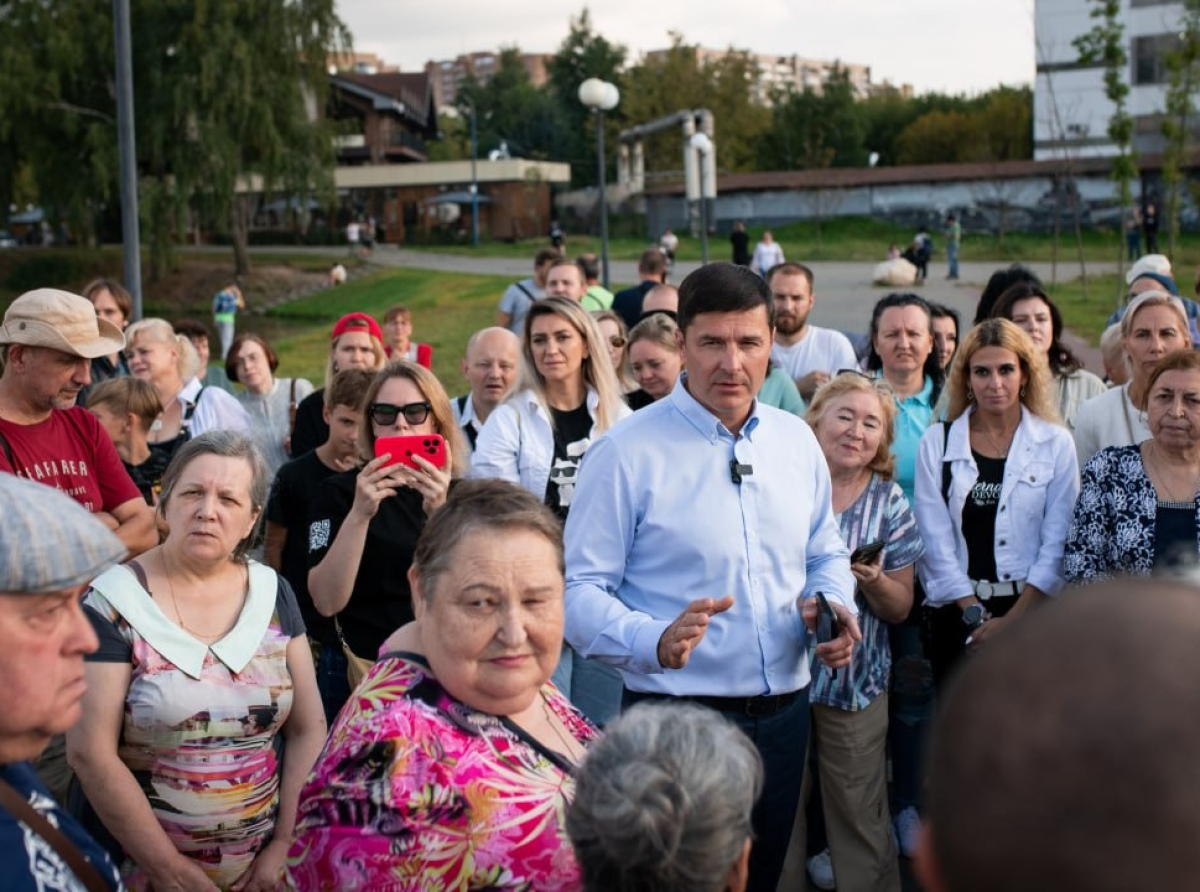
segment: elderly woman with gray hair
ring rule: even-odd
[[[740,892],[746,887],[752,838],[751,815],[764,781],[760,755],[745,734],[720,714],[696,704],[647,702],[636,705],[610,725],[605,736],[591,747],[576,778],[576,799],[567,814],[567,830],[574,845],[586,892]]]
[[[158,512],[169,533],[162,544],[96,578],[83,602],[101,645],[88,659],[82,720],[68,733],[68,757],[97,816],[125,852],[122,877],[130,890],[230,890],[252,892],[278,889],[286,848],[292,835],[300,787],[324,741],[325,727],[310,651],[293,591],[274,571],[247,558],[256,536],[269,482],[264,460],[250,438],[228,431],[212,431],[185,442],[164,474]]]

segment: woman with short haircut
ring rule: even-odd
[[[291,455],[300,457],[325,442],[329,436],[329,427],[324,418],[324,388],[329,386],[334,375],[341,369],[356,368],[380,371],[387,362],[381,327],[370,315],[355,311],[341,317],[332,329],[330,344],[323,386],[301,401],[297,409],[291,440]]]
[[[388,639],[380,657],[335,722],[325,750],[301,793],[297,831],[288,856],[287,887],[303,890],[380,889],[443,890],[492,889],[577,890],[579,874],[562,820],[574,793],[576,768],[596,731],[549,681],[562,646],[564,580],[561,525],[539,499],[518,486],[498,480],[461,481],[424,527],[406,574],[411,587],[413,618]]]
[[[1024,332],[1008,320],[992,318],[975,327],[964,340],[950,373],[946,422],[931,427],[921,440],[916,483],[916,517],[926,551],[918,567],[929,610],[929,647],[935,680],[940,683],[963,651],[983,647],[1011,621],[1035,608],[1042,599],[1057,595],[1063,585],[1062,554],[1078,487],[1077,465],[1071,436],[1058,420],[1049,365]]]
[[[189,438],[214,430],[231,430],[249,434],[252,430],[251,420],[243,408],[231,394],[214,387],[205,387],[196,376],[199,371],[199,358],[195,348],[188,339],[175,333],[171,325],[163,319],[147,318],[131,324],[125,333],[131,373],[153,385],[164,408],[160,417],[153,424],[149,437],[150,449],[167,462]]]
[[[944,377],[934,350],[933,310],[923,298],[913,293],[892,293],[879,300],[872,311],[867,367],[891,387],[897,409],[891,449],[896,461],[893,478],[911,504],[914,500],[914,483],[919,442],[934,416]],[[921,638],[921,594],[918,587],[914,597],[914,608],[906,619],[889,627],[894,665],[891,701],[890,745],[893,752],[896,829],[903,854],[910,857],[915,854],[919,827],[918,808],[923,784],[923,757],[921,749],[926,727],[933,716],[934,692]]]
[[[292,589],[276,572],[250,559],[270,482],[261,456],[251,439],[232,431],[212,431],[182,445],[165,476],[158,511],[169,532],[162,544],[95,579],[83,602],[101,645],[88,659],[83,719],[68,732],[68,755],[92,810],[124,850],[123,878],[130,889],[232,889],[255,892],[277,889],[293,829],[300,788],[324,742],[325,727],[308,643]]]
[[[444,390],[431,372],[414,363],[400,360],[389,363],[375,378],[365,396],[359,447],[367,460],[362,467],[333,475],[322,482],[309,509],[309,593],[319,613],[336,618],[337,632],[350,664],[351,688],[375,657],[388,634],[412,619],[412,594],[406,574],[425,522],[445,500],[451,480],[464,472],[466,451]],[[445,439],[446,465],[440,469],[417,452],[412,455],[416,468],[389,461],[395,457],[377,450],[379,437],[439,434]],[[337,704],[326,702],[327,709],[335,713]]]
[[[1056,403],[1061,420],[1070,429],[1083,403],[1107,390],[1103,382],[1096,376],[1082,367],[1081,361],[1062,343],[1063,321],[1060,311],[1039,283],[1021,282],[1010,287],[998,299],[991,312],[993,318],[1004,318],[1014,322],[1029,336],[1035,347],[1044,352],[1056,389]]]
[[[153,453],[149,447],[148,438],[152,425],[162,412],[162,405],[155,390],[149,382],[134,377],[121,377],[103,381],[89,392],[87,407],[96,417],[112,441],[129,475],[150,506],[156,505],[162,477],[168,462],[163,460],[163,455]]]
[[[584,892],[740,892],[746,888],[752,839],[751,814],[763,784],[763,768],[757,749],[740,729],[721,714],[691,703],[643,702],[624,713],[590,749],[577,776],[575,801],[567,811],[566,825],[581,869]]]
[[[847,370],[817,390],[807,415],[829,467],[832,485],[832,503],[842,536],[852,553],[872,544],[883,548],[852,563],[862,640],[847,671],[833,673],[815,658],[811,662],[812,743],[815,752],[834,876],[842,888],[860,890],[900,890],[897,852],[889,821],[886,759],[890,681],[892,666],[888,624],[904,622],[912,609],[914,566],[924,551],[909,502],[892,478],[895,460],[891,452],[896,406],[889,386],[860,372]]]
[[[1081,467],[1100,450],[1106,447],[1135,445],[1149,439],[1151,434],[1145,419],[1145,403],[1150,375],[1159,362],[1169,353],[1190,346],[1188,320],[1182,303],[1175,297],[1160,291],[1147,291],[1132,299],[1121,320],[1124,350],[1127,357],[1130,379],[1126,384],[1112,388],[1084,403],[1076,414],[1074,432],[1078,462]]]
[[[276,378],[274,374],[279,364],[279,359],[267,341],[258,334],[241,334],[234,338],[225,360],[226,373],[230,381],[242,385],[243,391],[236,396],[254,423],[254,429],[273,477],[289,456],[292,425],[300,402],[313,392],[313,384],[304,378]]]
[[[627,396],[630,407],[636,410],[669,394],[675,385],[683,366],[678,337],[678,324],[666,314],[656,313],[641,320],[630,333],[627,348],[629,364],[640,388]]]
[[[132,297],[120,283],[112,279],[98,278],[89,283],[82,292],[82,296],[89,300],[95,308],[97,316],[111,322],[124,332],[132,319]],[[97,357],[91,361],[90,372],[92,388],[107,379],[129,376],[130,372],[125,353],[119,352],[113,355]],[[80,405],[86,402],[86,393],[81,393]]]
[[[1187,348],[1168,354],[1149,376],[1146,416],[1151,438],[1139,444],[1101,449],[1084,467],[1080,493],[1066,545],[1065,570],[1068,581],[1076,583],[1091,582],[1121,575],[1143,575],[1197,565],[1200,554],[1200,352]]]

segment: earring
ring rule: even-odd
[[[974,402],[974,396],[973,391],[969,387],[966,396],[967,402]]]
[[[1019,391],[1019,395],[1022,399],[1025,398],[1026,394],[1026,387],[1022,386]]]

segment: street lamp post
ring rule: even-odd
[[[604,145],[604,113],[615,108],[619,100],[619,90],[614,84],[595,78],[589,78],[580,85],[578,95],[581,102],[586,106],[592,109],[595,115],[596,131],[601,243],[602,283],[606,290],[609,286],[609,266],[607,206],[605,193],[606,177]]]
[[[478,247],[480,238],[479,227],[479,212],[477,166],[478,145],[477,138],[477,115],[474,102],[468,99],[464,99],[469,108],[470,118],[471,168],[471,201],[472,243],[473,247]]]
[[[700,230],[701,244],[702,264],[708,264],[708,230],[707,194],[705,173],[707,157],[713,150],[712,140],[703,132],[697,132],[690,137],[690,145],[697,153],[699,157],[698,171],[699,175]]]

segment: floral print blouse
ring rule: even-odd
[[[574,793],[573,766],[562,756],[544,748],[508,719],[478,712],[453,699],[433,677],[423,657],[399,652],[383,655],[353,694],[330,732],[325,748],[301,792],[296,837],[288,853],[286,878],[290,888],[302,890],[372,889],[399,892],[447,892],[451,890],[573,890],[581,887],[580,875],[565,829],[565,810]],[[598,733],[552,684],[541,689],[548,706],[580,743],[588,744]]]

